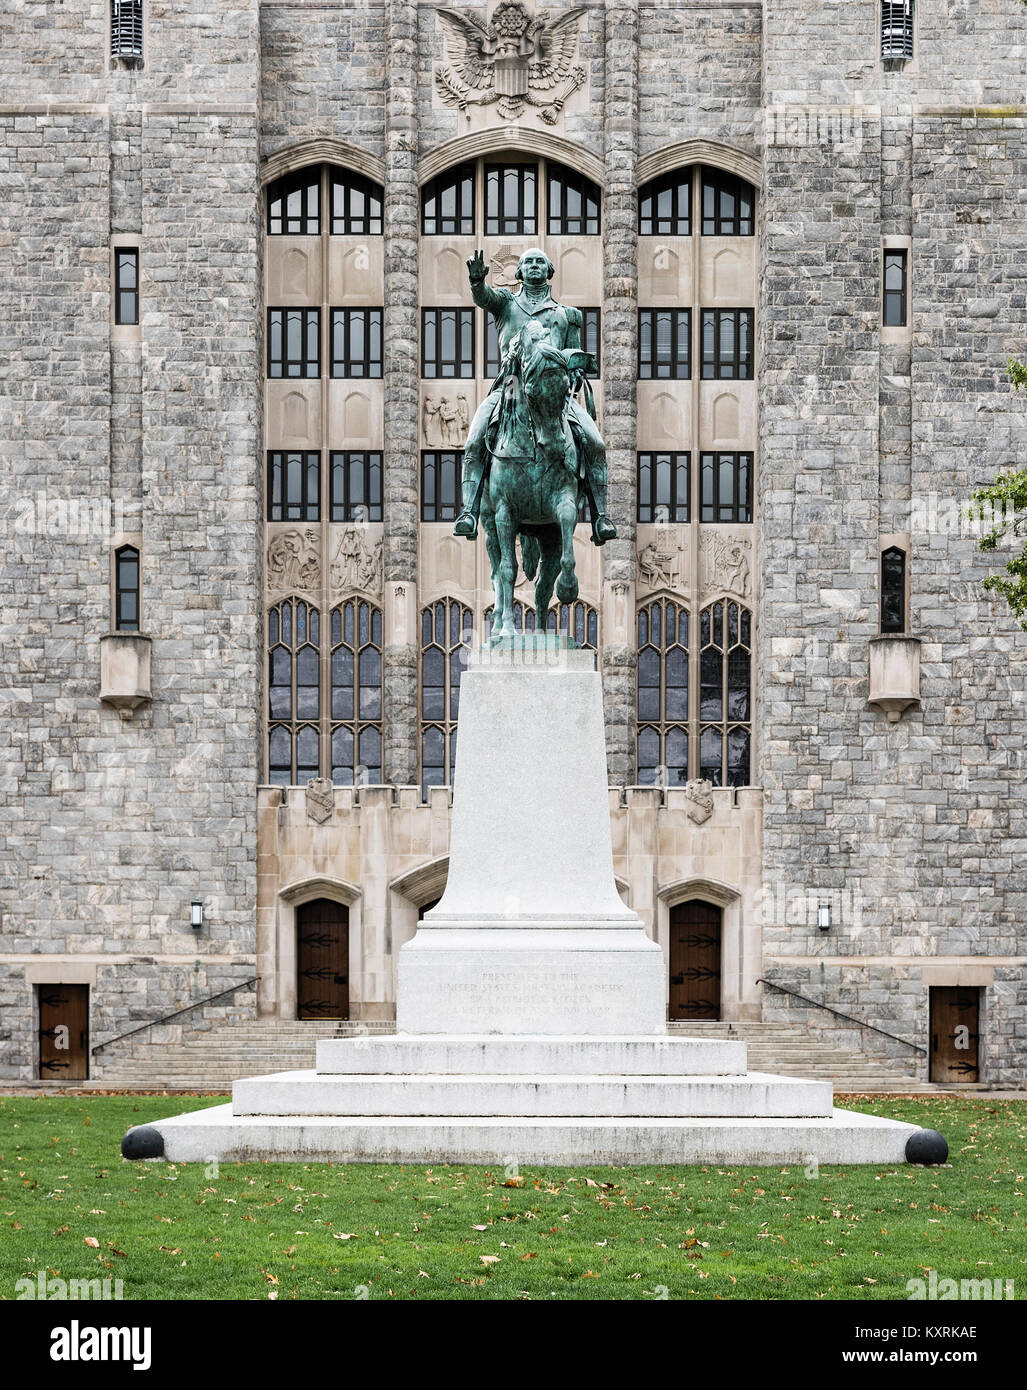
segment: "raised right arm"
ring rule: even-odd
[[[486,269],[483,251],[478,250],[474,257],[466,262],[469,276],[471,294],[475,304],[495,315],[500,315],[503,311],[505,299],[509,297],[509,291],[494,289],[486,283]]]

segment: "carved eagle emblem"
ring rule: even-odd
[[[499,116],[514,120],[532,106],[541,120],[555,125],[566,99],[586,81],[585,67],[574,64],[578,45],[578,25],[586,7],[575,7],[550,20],[548,10],[540,10],[533,17],[519,0],[502,0],[484,24],[465,11],[439,7],[436,12],[445,36],[446,61],[436,69],[436,90],[444,104],[457,107],[470,119],[470,105],[496,105]]]

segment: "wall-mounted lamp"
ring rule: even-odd
[[[822,931],[826,931],[830,929],[831,925],[831,908],[829,903],[822,903],[818,906],[817,921],[818,928]]]
[[[190,919],[192,928],[198,930],[202,928],[203,924],[203,907],[202,900],[195,898],[191,904],[191,917]]]

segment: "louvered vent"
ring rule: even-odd
[[[881,35],[881,55],[883,59],[909,59],[913,57],[914,29],[913,0],[882,0]]]
[[[143,0],[111,0],[111,56],[125,58],[141,58],[143,53]]]

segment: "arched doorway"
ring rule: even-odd
[[[349,907],[331,899],[319,898],[299,905],[296,910],[297,938],[297,1018],[302,1019],[349,1019]]]
[[[722,911],[720,907],[705,901],[693,899],[672,907],[670,913],[670,942],[669,959],[670,981],[668,1016],[670,1020],[711,1021],[721,1017],[721,971]]]

